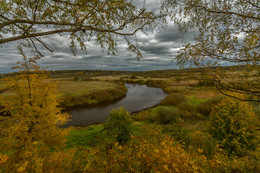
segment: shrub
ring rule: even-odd
[[[157,113],[156,119],[158,123],[163,124],[176,123],[180,122],[180,113],[181,113],[177,108],[171,107],[160,107]]]
[[[257,140],[256,127],[258,120],[252,109],[246,102],[242,102],[229,98],[224,100],[214,109],[210,115],[210,119],[211,123],[209,130],[212,135],[217,139],[218,139],[221,147],[230,154],[235,155],[242,156],[246,154],[248,150],[252,150],[256,149],[257,145]]]
[[[186,101],[187,100],[185,96],[184,95],[176,94],[172,94],[168,95],[164,100],[162,100],[161,104],[163,105],[172,106],[176,106],[181,103]]]
[[[132,122],[129,113],[123,108],[113,109],[109,114],[109,116],[106,121],[104,125],[106,132],[114,138],[117,139],[115,140],[121,144],[126,142],[130,139],[131,131],[131,126]]]
[[[221,96],[217,96],[217,97],[210,98],[210,99],[203,102],[199,104],[198,104],[196,108],[198,112],[206,116],[209,116],[214,106],[215,106],[220,103],[223,99],[225,97]]]

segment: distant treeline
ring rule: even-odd
[[[178,76],[183,75],[183,73],[191,73],[203,72],[203,68],[187,68],[185,69],[176,69],[164,70],[144,71],[119,71],[99,70],[63,70],[49,71],[50,73],[50,77],[54,78],[58,78],[73,77],[79,75],[86,75],[90,77],[100,76],[123,75],[133,75],[146,77],[161,78],[166,78],[174,76]],[[215,67],[211,67],[211,68],[215,69],[219,68],[218,69],[230,71],[238,71],[244,70],[246,69],[246,65],[241,65],[239,66],[231,66]],[[0,78],[1,78],[18,74],[16,73],[18,72],[12,72],[14,73],[10,73],[0,74]],[[260,68],[260,65],[255,65],[257,66],[256,70]]]

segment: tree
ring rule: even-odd
[[[229,98],[224,100],[219,104],[215,108],[210,115],[210,120],[211,124],[209,130],[214,137],[219,140],[220,147],[221,147],[225,150],[230,154],[242,156],[247,154],[248,150],[255,150],[258,146],[259,141],[256,129],[259,123],[259,121],[251,106],[249,106],[246,102],[242,102],[234,99]]]
[[[116,40],[118,36],[123,36],[127,42],[130,50],[137,52],[138,57],[142,55],[134,43],[128,37],[134,35],[139,31],[144,31],[147,29],[152,29],[164,20],[164,15],[160,14],[155,14],[144,9],[140,9],[134,5],[133,0],[95,0],[91,1],[81,0],[9,0],[3,0],[0,4],[0,45],[6,43],[14,41],[21,41],[20,46],[25,46],[31,49],[36,54],[42,56],[41,52],[39,51],[38,46],[41,45],[50,51],[53,51],[44,37],[50,38],[51,35],[56,34],[60,34],[60,36],[68,36],[71,42],[70,47],[73,54],[76,54],[78,45],[84,52],[87,52],[86,41],[90,41],[91,38],[95,38],[96,42],[103,48],[107,48],[109,53],[116,53],[116,48],[117,44]]]
[[[4,165],[7,172],[15,172],[20,170],[21,172],[28,171],[43,170],[43,166],[50,165],[54,158],[50,159],[50,155],[61,149],[65,141],[66,130],[59,127],[67,122],[68,116],[66,113],[61,113],[61,109],[57,107],[59,103],[56,92],[56,84],[48,79],[45,70],[39,68],[36,62],[37,58],[31,58],[29,59],[24,56],[24,63],[18,63],[16,68],[21,70],[20,72],[12,77],[7,77],[5,80],[6,84],[11,88],[12,93],[8,96],[0,96],[0,101],[7,116],[0,116],[0,148],[1,154],[7,154],[9,157]],[[44,170],[48,170],[47,166]]]
[[[189,63],[202,69],[208,75],[214,77],[216,87],[221,92],[226,95],[242,100],[255,101],[260,102],[260,80],[259,82],[260,75],[259,71],[260,51],[260,0],[164,0],[164,9],[168,11],[174,21],[178,26],[180,30],[184,33],[190,30],[195,31],[195,42],[186,44],[183,49],[181,49],[177,58],[179,65],[183,66]],[[247,96],[253,96],[250,98],[236,97],[231,93],[240,93]],[[220,68],[223,64],[230,65],[236,65],[227,70]],[[232,68],[237,71],[232,73]]]
[[[106,121],[104,125],[106,131],[108,135],[110,135],[116,139],[116,141],[120,143],[121,144],[126,142],[130,140],[131,134],[131,125],[132,123],[131,118],[129,114],[124,108],[113,109],[109,114],[109,116]]]

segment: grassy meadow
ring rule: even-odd
[[[60,81],[58,90],[59,92],[59,97],[61,98],[62,102],[62,106],[69,107],[73,106],[90,105],[94,105],[105,102],[109,102],[119,98],[124,97],[127,91],[126,87],[122,84],[118,83],[101,81]]]

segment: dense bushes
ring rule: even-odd
[[[232,99],[225,99],[214,109],[210,115],[211,125],[209,129],[210,133],[219,141],[220,146],[227,152],[231,154],[242,156],[246,154],[248,150],[252,150],[256,149],[258,142],[257,143],[256,125],[258,124],[258,120],[252,109],[246,102],[242,102]]]
[[[116,139],[116,141],[120,143],[120,144],[123,143],[127,142],[130,138],[131,132],[131,126],[132,120],[131,122],[130,114],[123,108],[118,108],[120,109],[115,109],[109,113],[109,116],[104,125],[105,129],[108,134],[109,135]]]

